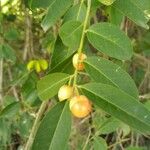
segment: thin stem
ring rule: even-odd
[[[35,137],[37,130],[39,126],[40,121],[43,115],[43,114],[45,111],[47,105],[47,101],[44,101],[41,105],[41,106],[37,114],[37,116],[34,122],[30,135],[28,140],[25,146],[24,150],[30,150],[33,143],[33,141]]]
[[[16,98],[16,101],[19,101],[19,97],[17,93],[16,87],[14,86],[12,86],[13,93],[15,98]],[[10,81],[13,81],[13,78],[12,73],[10,67],[8,67],[7,72],[8,70],[8,74]]]
[[[88,0],[88,4],[86,16],[83,27],[83,30],[80,43],[78,51],[79,55],[82,51],[84,41],[85,33],[87,25],[90,12],[91,4],[91,0]]]
[[[79,47],[77,52],[79,56],[80,56],[80,55],[82,52],[84,42],[85,34],[86,29],[87,25],[90,12],[91,4],[91,0],[88,0],[88,4],[87,11],[85,19],[83,26],[83,29],[80,43]],[[74,81],[73,86],[76,86],[77,80],[78,71],[76,67],[74,74]],[[79,57],[78,59],[78,64],[79,62]],[[80,2],[82,3],[83,1],[83,0]]]
[[[3,104],[3,59],[1,59],[0,62],[0,101],[2,107]]]
[[[3,58],[1,58],[0,61],[0,105],[3,106]],[[3,44],[3,38],[4,37],[0,36],[0,41],[1,47]],[[2,8],[1,0],[0,3],[0,12]],[[0,24],[2,27],[2,23],[0,23]]]
[[[83,2],[85,1],[83,0],[81,0],[80,6],[79,7],[79,11],[78,11],[76,20],[78,21],[80,14]]]
[[[119,144],[130,140],[130,138],[126,138],[128,139],[123,139],[109,146],[108,149],[113,148],[111,147],[115,147],[114,146]]]
[[[150,99],[150,93],[146,93],[148,94],[141,95],[138,97],[142,100],[143,99],[148,99],[146,100]]]
[[[91,129],[89,129],[89,134],[88,135],[85,143],[82,150],[85,150],[89,142],[91,133]]]

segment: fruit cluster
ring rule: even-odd
[[[38,73],[42,71],[43,70],[47,70],[48,66],[48,62],[44,59],[40,59],[38,60],[33,60],[29,61],[29,63],[27,65],[27,70],[30,71],[34,70]]]
[[[69,106],[72,113],[75,117],[81,118],[85,117],[90,114],[91,110],[92,110],[92,106],[91,103],[86,96],[77,94],[75,94],[74,89],[75,87],[68,85],[64,85],[59,89],[58,93],[58,97],[60,101],[62,101],[68,99],[69,99]],[[74,55],[72,60],[73,62],[73,66],[74,66],[76,70],[80,71],[84,69],[84,66],[83,61],[88,57],[84,54],[82,53],[79,55],[78,53]]]

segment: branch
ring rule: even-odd
[[[17,101],[19,101],[19,99],[16,89],[15,84],[13,87],[12,85],[13,94]],[[10,68],[8,66],[7,72],[8,70],[8,74],[10,81],[13,81],[12,73]]]
[[[141,100],[146,99],[150,99],[150,93],[146,93],[148,94],[140,95],[139,97]]]
[[[3,104],[3,59],[0,59],[0,102],[2,106]]]
[[[37,131],[39,126],[40,121],[44,113],[48,102],[46,101],[42,102],[42,103],[39,110],[37,114],[37,116],[34,122],[30,135],[26,144],[24,150],[30,150],[32,145]]]

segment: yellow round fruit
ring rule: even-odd
[[[84,65],[83,62],[87,57],[85,54],[81,53],[80,56],[77,52],[73,57],[72,62],[73,62],[73,66],[78,70],[80,71],[84,69]]]
[[[90,113],[92,110],[91,102],[89,101],[87,97],[83,95],[78,95],[80,96],[74,96],[70,101],[70,102],[69,106],[72,113],[75,117],[81,118],[85,117],[90,114]]]
[[[73,94],[73,87],[72,87],[68,85],[64,85],[59,89],[58,93],[58,97],[60,101],[62,101],[70,98]]]

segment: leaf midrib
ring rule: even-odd
[[[113,81],[109,78],[107,77],[105,73],[101,72],[102,71],[98,69],[93,65],[89,63],[87,62],[89,61],[85,61],[85,63],[86,63],[93,67],[94,69],[95,67],[95,71],[96,70],[105,77],[117,87],[123,92],[127,94],[131,97],[135,99],[135,98],[139,98],[138,97],[134,97],[122,89]]]
[[[89,29],[86,31],[97,35],[101,37],[107,41],[111,42],[112,43],[123,50],[123,51],[125,50],[127,49],[125,49],[116,43],[112,40],[106,37],[101,34],[99,34],[94,31],[90,29]]]
[[[87,88],[81,87],[82,88],[86,90],[91,93],[92,93],[98,97],[102,97],[100,98],[103,99],[114,106],[114,107],[118,108],[127,114],[129,115],[127,116],[131,116],[136,119],[140,122],[146,125],[148,125],[146,126],[150,128],[150,125],[144,122],[142,121],[144,120],[139,120],[137,117],[132,114],[131,114],[128,112],[127,112],[121,108],[119,108],[121,107],[114,104],[110,102],[112,101],[107,101],[106,98],[105,98],[102,96],[97,95],[97,94],[92,91],[88,90]],[[127,93],[127,95],[128,95],[128,94]],[[137,101],[136,100],[136,102],[137,102]]]
[[[64,107],[60,116],[58,120],[57,125],[56,127],[53,135],[50,143],[49,150],[50,150],[53,142],[53,140],[55,136],[57,129],[59,125],[59,123],[61,120],[63,114],[65,110],[67,103],[64,105]]]
[[[78,21],[81,10],[82,6],[84,3],[83,4],[84,0],[83,0],[83,2],[81,2],[79,8],[76,19]]]
[[[112,7],[116,8],[122,15],[126,15],[127,14],[122,11],[121,12],[121,8],[120,10],[119,8],[114,6],[113,4]],[[140,22],[136,20],[129,16],[127,16],[128,18],[135,22],[139,24],[138,22]],[[146,23],[146,19],[147,20],[145,16],[144,19],[145,17],[144,23]],[[132,3],[133,5],[135,4],[133,3]],[[131,1],[130,0],[130,2],[131,2]],[[139,8],[139,7],[138,6],[138,8]]]
[[[40,96],[44,93],[51,88],[64,81],[68,79],[66,78],[70,78],[70,76],[69,76],[67,77],[66,77],[59,81],[55,83],[41,92],[39,93],[39,97]]]
[[[67,36],[66,37],[65,39],[71,37],[69,36],[73,36],[71,35],[76,32],[83,24],[82,22],[78,27],[74,30]],[[70,20],[70,22],[71,22],[71,21]],[[79,21],[79,23],[80,23],[80,22]]]

